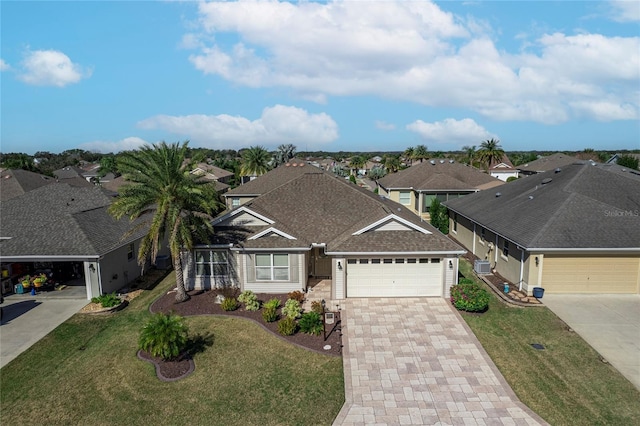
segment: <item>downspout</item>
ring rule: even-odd
[[[494,251],[495,249],[494,256],[494,268],[497,269],[498,251],[498,234],[496,234],[495,237],[495,242]]]
[[[473,222],[473,231],[472,250],[472,254],[475,255],[476,253],[476,239],[477,235],[476,234],[476,224],[477,223]]]
[[[519,287],[519,291],[522,291],[523,283],[524,263],[524,249],[520,247],[521,254],[520,265],[520,276]]]

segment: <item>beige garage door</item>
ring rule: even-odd
[[[366,259],[347,259],[347,297],[405,297],[428,296],[443,296],[443,270],[441,259],[437,258],[368,258]]]
[[[638,287],[640,260],[636,257],[586,257],[552,256],[546,255],[544,258],[542,280],[542,286],[548,293],[638,293]]]

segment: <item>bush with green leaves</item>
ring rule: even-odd
[[[320,301],[313,301],[311,304],[311,310],[319,314],[323,314],[323,309],[322,305]]]
[[[487,291],[479,285],[471,280],[461,279],[458,285],[452,286],[450,290],[450,299],[453,305],[459,310],[471,312],[484,312],[488,307],[490,297]]]
[[[183,317],[172,313],[158,313],[153,315],[147,323],[142,328],[139,339],[139,348],[147,352],[154,357],[160,357],[165,360],[171,360],[177,358],[186,348],[188,341],[188,329]]]
[[[263,304],[264,309],[272,307],[273,309],[277,309],[280,307],[281,303],[279,299],[277,298],[272,298]]]
[[[93,297],[91,300],[92,303],[100,304],[103,308],[107,308],[117,306],[121,304],[122,300],[116,296],[115,292],[113,293],[101,295],[97,297]]]
[[[225,311],[233,311],[239,308],[238,300],[232,297],[230,298],[226,298],[222,301],[221,306],[221,308]]]
[[[308,334],[314,335],[318,335],[322,334],[324,328],[323,323],[322,316],[316,312],[311,311],[306,313],[302,315],[298,323],[301,332]]]
[[[278,326],[278,330],[281,335],[288,336],[293,335],[296,331],[297,327],[297,323],[294,319],[289,317],[286,317],[279,321]]]
[[[265,306],[262,313],[262,318],[263,316],[264,321],[268,323],[276,321],[278,318],[277,308],[275,308],[271,306]]]
[[[249,290],[245,290],[239,295],[237,300],[245,305],[245,309],[248,311],[257,311],[260,307],[260,303],[257,296],[253,291]]]
[[[282,309],[282,314],[287,317],[294,319],[296,319],[300,317],[302,309],[301,310],[300,303],[296,300],[292,299],[288,299],[285,303],[284,307]]]
[[[297,301],[300,303],[302,303],[304,301],[305,295],[303,292],[295,290],[297,291],[288,292],[288,299],[292,299]]]

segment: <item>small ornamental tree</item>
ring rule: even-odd
[[[186,348],[188,340],[188,328],[181,316],[171,313],[167,314],[157,313],[144,325],[141,331],[139,339],[139,348],[147,352],[154,357],[160,357],[164,360],[172,360],[177,358]]]
[[[430,216],[430,223],[444,234],[448,234],[449,230],[449,226],[448,209],[440,203],[440,202],[437,198],[433,198],[431,203],[429,212]]]

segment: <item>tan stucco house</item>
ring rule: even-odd
[[[458,269],[458,257],[466,251],[427,223],[423,222],[405,207],[307,164],[293,161],[246,184],[241,203],[228,210],[214,221],[215,236],[211,244],[198,246],[187,259],[186,276],[189,289],[204,289],[228,285],[265,293],[278,293],[307,289],[308,278],[331,279],[331,298],[424,296],[447,297],[451,285],[455,283]],[[228,199],[242,195],[234,190],[226,194]]]
[[[425,220],[429,219],[429,210],[433,199],[436,198],[443,202],[454,199],[486,189],[502,185],[504,182],[485,173],[473,167],[450,160],[440,159],[433,159],[422,163],[418,163],[404,170],[387,175],[378,181],[378,193],[403,205],[412,212]]]
[[[579,162],[547,172],[536,174],[489,191],[485,191],[445,203],[449,210],[450,220],[450,235],[480,259],[489,260],[491,269],[531,295],[533,287],[542,287],[549,293],[627,293],[636,294],[640,292],[640,173],[617,166]]]

